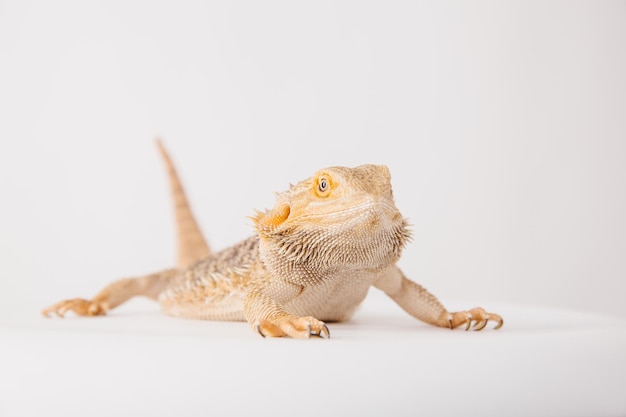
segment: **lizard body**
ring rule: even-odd
[[[362,165],[354,168],[328,167],[277,195],[275,207],[252,216],[256,233],[247,239],[219,252],[211,252],[194,218],[172,161],[159,141],[159,147],[168,171],[175,208],[178,233],[178,267],[145,276],[115,281],[90,300],[78,298],[62,301],[42,311],[45,316],[55,313],[61,317],[68,311],[87,316],[102,315],[134,296],[143,295],[158,301],[167,315],[208,320],[245,320],[263,336],[307,338],[313,335],[330,336],[326,323],[348,320],[373,286],[383,291],[412,316],[432,325],[454,328],[464,325],[481,331],[489,321],[496,321],[496,329],[503,325],[502,318],[481,308],[452,313],[447,311],[438,299],[419,284],[406,278],[396,264],[411,236],[407,222],[394,203],[389,170],[385,165]]]

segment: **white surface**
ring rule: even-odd
[[[469,332],[432,328],[409,318],[380,293],[373,291],[351,323],[331,324],[331,340],[262,339],[244,323],[201,322],[169,318],[156,312],[154,303],[134,302],[108,317],[89,319],[44,320],[37,317],[22,318],[18,326],[0,323],[0,415],[4,417],[37,416],[172,416],[236,415],[241,416],[381,416],[460,416],[626,416],[626,321],[556,309],[508,305],[489,306],[506,317],[505,327],[497,331]]]

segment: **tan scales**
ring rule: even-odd
[[[171,159],[161,143],[156,141],[169,175],[177,225],[178,267],[141,277],[123,279],[113,282],[90,300],[79,298],[65,300],[41,311],[47,318],[53,313],[61,317],[69,311],[85,316],[103,315],[134,296],[146,296],[159,302],[166,314],[181,317],[210,320],[246,321],[263,336],[305,338],[313,336],[330,337],[326,323],[348,320],[373,286],[383,291],[410,315],[424,322],[441,327],[482,330],[490,320],[496,323],[495,328],[501,327],[504,319],[479,307],[459,312],[448,312],[437,298],[420,285],[406,277],[396,264],[410,238],[407,222],[394,203],[389,170],[385,165],[362,165],[354,168],[342,167],[325,168],[277,195],[275,207],[252,216],[256,233],[248,239],[218,252],[212,253],[194,217]]]

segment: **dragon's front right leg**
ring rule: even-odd
[[[314,336],[329,338],[330,334],[328,328],[324,322],[310,316],[299,317],[289,313],[282,308],[276,301],[259,289],[249,291],[244,301],[244,314],[250,326],[258,332],[262,337],[289,337],[302,339]],[[284,283],[283,289],[288,291],[290,284]],[[298,294],[300,290],[294,287],[294,294]]]

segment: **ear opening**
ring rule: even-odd
[[[283,203],[276,206],[270,211],[266,211],[265,213],[257,212],[257,214],[253,219],[255,222],[256,228],[259,233],[270,233],[285,222],[289,216],[291,210],[289,204]]]

